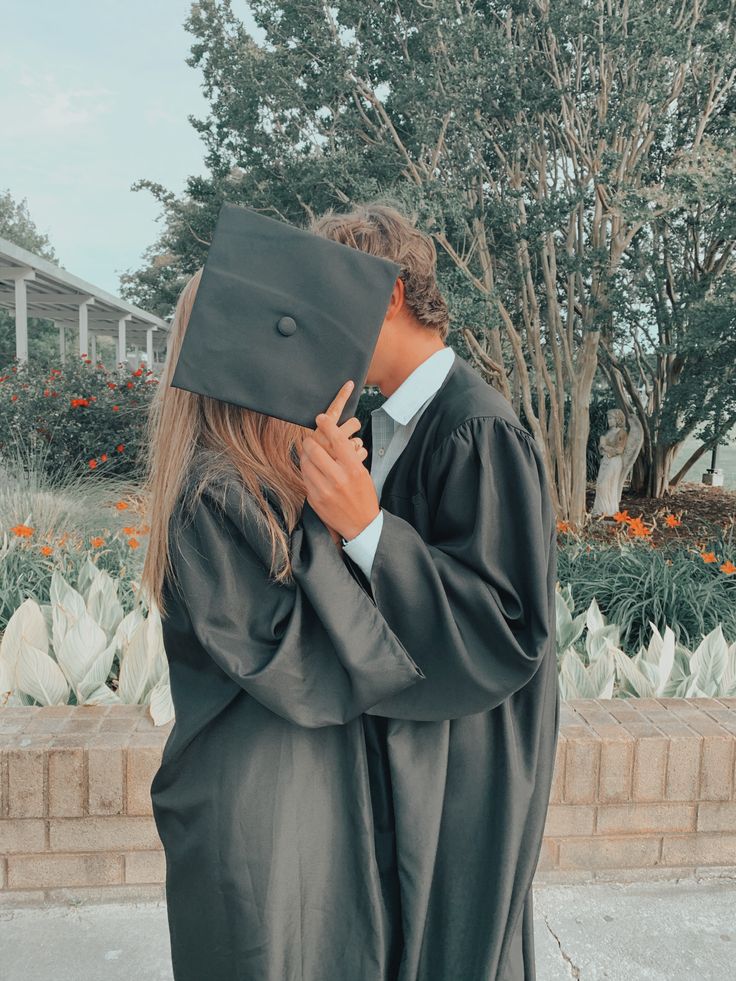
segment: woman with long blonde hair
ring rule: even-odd
[[[142,575],[143,590],[160,611],[176,719],[151,786],[153,812],[166,857],[166,895],[175,981],[383,981],[388,927],[376,857],[362,712],[424,677],[341,556],[340,537],[327,528],[308,503],[297,456],[306,428],[216,399],[171,386],[172,377],[201,277],[201,269],[189,279],[175,307],[166,362],[150,414],[146,489],[152,533]],[[338,419],[346,397],[342,391],[328,409]],[[342,425],[354,433],[359,423],[354,417]],[[337,935],[351,942],[335,944]]]

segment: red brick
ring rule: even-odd
[[[125,882],[130,883],[165,883],[166,866],[165,857],[163,850],[156,851],[130,852],[125,855]]]
[[[595,805],[550,804],[547,813],[544,835],[548,837],[558,838],[583,835],[588,836],[593,834],[595,829]]]
[[[701,801],[698,805],[697,831],[736,833],[736,801]]]
[[[84,770],[84,752],[81,747],[65,748],[52,747],[48,753],[48,803],[49,815],[54,817],[67,816],[80,816],[84,813],[85,801]]]
[[[669,865],[696,866],[719,865],[717,866],[736,865],[736,834],[715,833],[711,834],[698,833],[680,836],[665,836],[663,844],[663,863]]]
[[[95,817],[51,819],[49,823],[50,849],[57,852],[96,851],[134,851],[162,847],[153,818],[138,816],[97,816]]]
[[[583,869],[591,871],[601,868],[612,868],[623,869],[658,865],[660,850],[660,838],[656,836],[597,836],[585,838],[566,838],[559,841],[559,869]]]
[[[685,831],[694,831],[696,820],[696,805],[683,803],[660,803],[609,804],[598,808],[597,833],[605,835],[638,834],[655,835],[659,833]]]
[[[42,748],[34,749],[30,748],[10,749],[7,754],[8,780],[8,817],[25,818],[43,817],[45,813],[45,753]]]
[[[63,855],[48,853],[33,855],[10,856],[8,860],[8,889],[34,889],[64,886],[91,885],[108,885],[123,882],[123,863],[120,855],[97,852],[85,854]]]

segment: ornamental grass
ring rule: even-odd
[[[10,616],[29,595],[41,603],[48,603],[52,572],[57,569],[68,579],[75,582],[87,555],[100,568],[119,580],[120,599],[126,613],[133,608],[149,529],[145,521],[137,484],[127,479],[110,477],[104,480],[82,473],[50,473],[43,467],[34,467],[28,453],[14,459],[4,458],[0,478],[0,631],[4,629]]]

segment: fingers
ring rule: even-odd
[[[316,432],[322,435],[324,439],[319,442],[333,458],[347,467],[353,466],[357,453],[353,445],[354,441],[347,436],[331,417],[326,414],[319,414],[316,418],[317,427]],[[325,446],[324,440],[328,441]]]
[[[330,487],[342,483],[346,476],[344,464],[335,460],[331,454],[312,437],[306,437],[302,442],[300,459],[302,472],[314,480],[315,485],[320,489]],[[354,454],[358,455],[354,449],[349,451]]]
[[[338,427],[339,431],[347,436],[350,440],[352,450],[357,453],[353,444],[357,444],[362,445],[362,439],[352,435],[361,429],[362,425],[360,421],[357,417],[351,417],[344,423]],[[309,436],[314,439],[329,452],[331,452],[331,444],[325,433],[321,429],[317,428],[310,432]]]
[[[337,423],[337,422],[352,392],[354,385],[353,380],[349,380],[344,383],[331,403],[327,408],[325,413]]]

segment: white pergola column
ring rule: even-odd
[[[26,289],[26,283],[35,279],[35,272],[32,268],[25,266],[2,266],[0,270],[0,277],[14,281],[14,294],[16,341],[16,357],[23,362],[28,360],[28,301]]]
[[[28,339],[26,277],[20,277],[15,280],[15,311],[16,333],[16,357],[21,361],[28,361]]]
[[[131,315],[126,315],[118,319],[118,333],[117,356],[118,363],[126,363],[126,350],[127,346],[126,339],[126,323],[131,319]]]
[[[89,338],[90,345],[90,349],[89,356],[95,365],[97,361],[97,341],[96,334],[92,333]]]
[[[146,332],[147,369],[153,370],[153,362],[154,358],[153,347],[153,333],[155,328],[149,328]]]
[[[65,324],[63,323],[58,324],[59,340],[59,347],[60,361],[63,366],[66,362],[66,339]]]
[[[88,303],[84,302],[79,305],[78,324],[79,354],[89,357]]]

